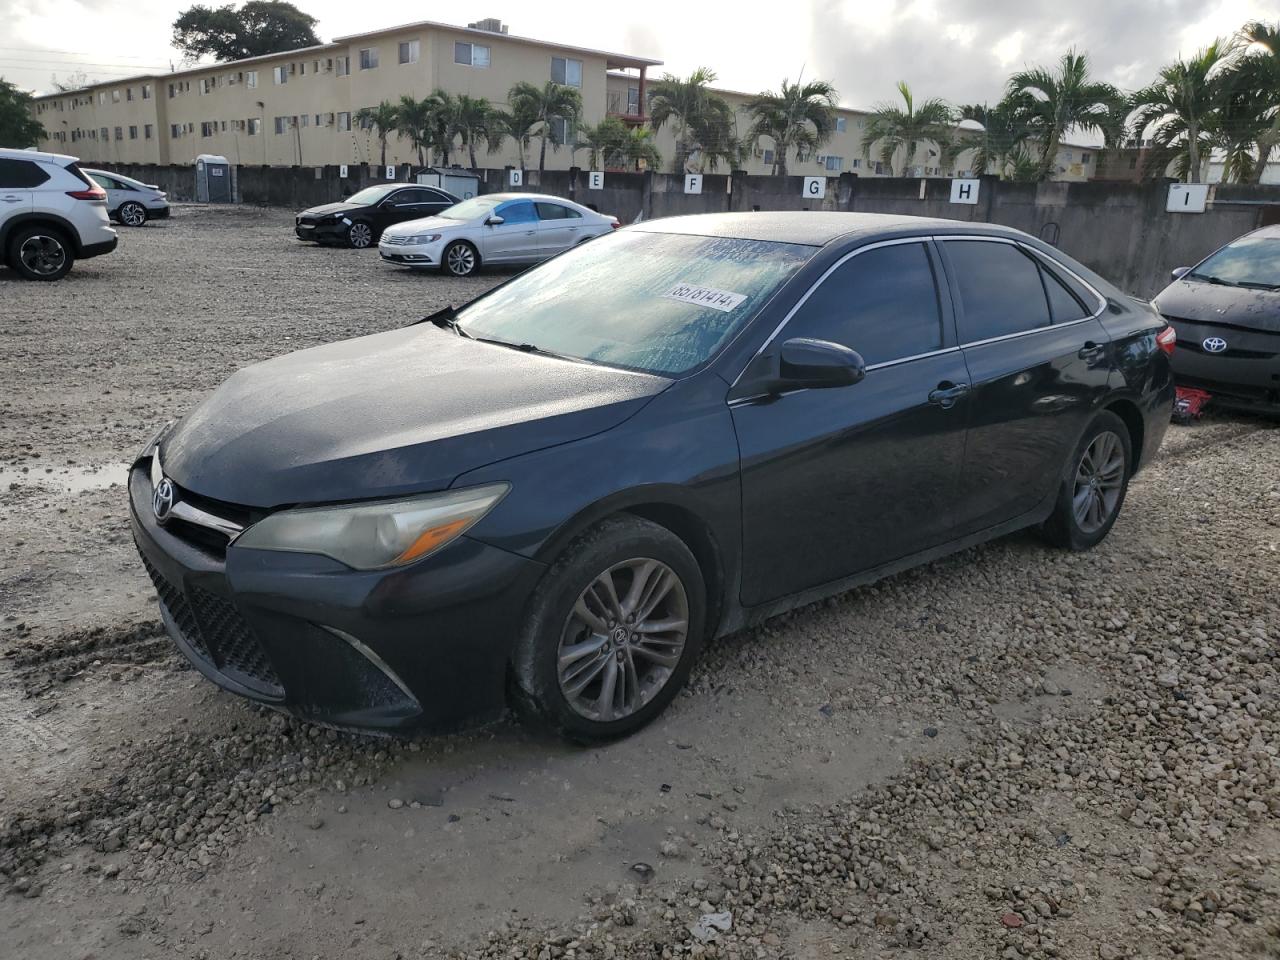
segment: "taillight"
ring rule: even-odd
[[[1174,352],[1176,344],[1176,331],[1174,327],[1170,325],[1166,325],[1164,329],[1159,332],[1156,337],[1157,344],[1162,351],[1171,356]]]
[[[106,191],[99,187],[95,187],[88,190],[67,191],[67,195],[77,200],[98,201],[106,202],[107,196]]]
[[[611,219],[611,224],[612,229],[617,229],[621,226],[619,221],[616,217]]]

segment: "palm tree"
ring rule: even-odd
[[[356,117],[361,124],[376,128],[380,149],[380,162],[382,166],[386,166],[387,137],[399,129],[399,114],[397,106],[384,99],[377,107],[367,107],[358,111]]]
[[[799,155],[808,154],[829,141],[835,130],[837,94],[833,84],[821,80],[793,84],[784,79],[779,92],[767,91],[749,101],[746,108],[753,120],[749,135],[753,138],[769,137],[775,145],[773,174],[783,176],[787,175],[787,158],[793,147]]]
[[[477,143],[489,144],[490,139],[495,133],[494,112],[487,99],[462,94],[455,97],[455,126],[462,143],[467,147],[471,170],[477,168],[476,151]]]
[[[628,127],[616,117],[607,117],[594,126],[584,125],[579,128],[580,143],[588,151],[590,169],[595,170],[610,166],[618,166],[624,155],[624,149],[628,136]]]
[[[1072,49],[1062,56],[1056,73],[1040,68],[1021,71],[1011,76],[1008,82],[1007,95],[1018,100],[1025,121],[1040,142],[1039,179],[1047,179],[1053,171],[1061,138],[1070,129],[1103,132],[1105,142],[1112,143],[1118,138],[1114,125],[1117,104],[1123,101],[1123,95],[1111,84],[1093,81],[1090,76],[1088,56]]]
[[[459,107],[457,99],[450,93],[442,89],[437,89],[423,101],[427,106],[428,115],[427,130],[427,141],[433,152],[432,161],[446,166],[450,166],[453,144],[460,134]]]
[[[973,141],[969,134],[952,127],[942,127],[936,131],[933,140],[937,149],[937,168],[938,172],[949,176],[954,174],[959,157],[965,151],[974,146]]]
[[[953,111],[942,99],[931,98],[917,105],[912,91],[906,81],[899,81],[897,86],[903,101],[903,107],[890,103],[882,103],[876,106],[865,127],[864,154],[869,160],[873,145],[879,142],[881,161],[894,173],[893,159],[900,149],[904,152],[903,176],[912,166],[920,142],[935,142],[942,130],[950,128],[954,124]]]
[[[993,107],[983,104],[962,105],[959,109],[959,118],[979,123],[983,129],[973,143],[975,150],[972,165],[973,169],[980,174],[994,172],[1003,179],[1010,174],[1013,154],[1021,149],[1031,132],[1023,119],[1024,112],[1018,98],[1005,98]]]
[[[397,116],[395,126],[396,131],[409,140],[412,146],[417,152],[419,166],[426,166],[425,150],[430,144],[430,129],[432,120],[433,106],[430,99],[417,100],[409,94],[403,95],[396,109]]]
[[[521,170],[527,169],[526,155],[532,139],[540,123],[537,113],[532,111],[528,103],[513,105],[513,109],[506,111],[494,109],[491,114],[488,149],[491,154],[500,150],[505,138],[509,136],[515,141],[519,155]]]
[[[1237,62],[1231,84],[1234,95],[1229,101],[1230,122],[1224,124],[1228,142],[1229,162],[1234,142],[1241,178],[1255,184],[1260,182],[1270,157],[1280,146],[1280,22],[1270,23],[1255,21],[1247,24],[1239,33],[1238,40],[1244,49]]]
[[[1194,184],[1200,182],[1204,160],[1208,159],[1215,135],[1220,126],[1225,87],[1222,79],[1229,73],[1237,52],[1233,43],[1219,39],[1186,60],[1180,59],[1162,68],[1155,82],[1131,95],[1129,102],[1132,109],[1131,125],[1140,139],[1148,131],[1158,154],[1169,150],[1176,160],[1179,176]]]
[[[699,165],[705,164],[714,171],[720,160],[730,161],[733,153],[732,145],[733,111],[728,102],[710,90],[709,84],[716,80],[715,71],[700,66],[685,79],[668,73],[649,87],[649,112],[652,129],[657,132],[670,122],[675,130],[676,149],[673,158],[673,173],[684,173],[690,157],[696,151],[700,152]]]
[[[569,131],[576,129],[583,110],[581,95],[575,88],[549,80],[542,88],[524,80],[515,84],[509,91],[508,98],[513,115],[536,117],[537,131],[540,138],[539,169],[540,175],[545,169],[546,148],[549,138],[554,146],[559,146],[558,137],[553,127],[553,121],[562,119],[567,138]]]
[[[634,169],[639,170],[642,161],[647,167],[657,168],[661,161],[661,156],[654,141],[653,131],[640,125],[629,128],[620,149],[624,158]]]

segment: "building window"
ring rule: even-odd
[[[174,123],[176,124],[171,124],[171,138],[179,138],[182,134],[182,125]],[[103,128],[104,139],[106,134],[106,129]]]
[[[117,141],[121,141],[123,138],[123,130],[121,126],[116,126],[114,129],[114,139]]]
[[[345,76],[349,74],[349,58],[344,56],[335,58],[336,70],[336,75],[340,77]]]
[[[837,117],[835,127],[836,132],[841,133],[846,132],[847,122],[845,117]]]
[[[175,84],[169,82],[168,87],[168,97],[171,99],[175,97]]]
[[[247,87],[252,88],[256,88],[258,84],[258,75],[257,71],[247,71],[245,74],[245,82]]]
[[[133,88],[129,86],[126,90],[126,100],[130,102],[134,100]]]
[[[564,117],[552,117],[549,121],[549,132],[553,143],[572,146],[577,141],[576,130],[571,131]]]
[[[135,125],[131,125],[129,128],[129,140],[136,140],[138,137],[138,127]]]
[[[104,127],[100,129],[100,134],[101,140],[106,141],[109,139],[109,132],[108,128]]]
[[[359,66],[361,70],[373,69],[378,67],[378,52],[377,48],[366,48],[359,51]]]
[[[250,136],[254,136],[259,134],[261,130],[261,124],[262,122],[260,118],[249,118],[247,121],[247,134]]]
[[[308,127],[310,124],[310,115],[302,114],[299,121],[301,127]]]
[[[626,111],[628,116],[636,116],[640,115],[640,99],[638,86],[629,86],[627,93],[627,107]]]
[[[120,100],[120,94],[119,90],[112,90],[111,93],[111,98],[113,103],[118,103]]]
[[[1138,157],[1131,157],[1129,160],[1129,170],[1136,170],[1138,161]]]
[[[283,116],[276,116],[274,119],[274,131],[276,135],[280,135],[284,134],[287,128],[287,117]]]
[[[763,162],[766,166],[771,166],[774,164],[775,152],[773,149],[764,149],[762,158]]]
[[[149,83],[142,85],[142,100],[148,100],[152,98],[152,85]]]
[[[206,138],[212,136],[215,131],[216,123],[205,121],[201,123],[201,137]]]
[[[1081,164],[1088,164],[1091,159],[1091,154],[1088,152],[1081,152]]]
[[[300,76],[306,76],[306,65],[305,61],[297,63],[297,71]]]
[[[288,75],[288,71],[287,66],[283,65],[273,68],[273,80],[276,85],[282,85],[287,83]]]
[[[455,63],[480,68],[487,68],[490,64],[490,46],[463,42],[455,42]]]
[[[106,95],[105,91],[100,91],[98,95],[98,101],[100,105],[105,104]]]
[[[144,140],[152,140],[154,131],[152,124],[144,124]]]
[[[837,172],[841,171],[843,163],[843,158],[839,156],[827,155],[825,158],[825,170],[833,172]]]
[[[401,64],[409,64],[418,62],[419,58],[419,40],[416,39],[398,43],[398,62]]]
[[[557,83],[580,88],[582,84],[582,60],[553,57],[551,61],[551,80]]]
[[[339,112],[337,115],[337,125],[339,131],[349,131],[351,128],[351,114],[348,112]]]
[[[850,165],[852,169],[857,169],[861,167],[862,162],[860,158],[853,158]]]

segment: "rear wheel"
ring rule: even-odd
[[[129,201],[121,205],[117,213],[121,223],[127,226],[134,227],[142,226],[147,220],[147,213],[145,207],[141,204],[133,201]]]
[[[60,279],[70,270],[74,260],[72,249],[65,236],[58,230],[42,226],[19,228],[10,241],[8,257],[10,265],[27,279],[49,281]]]
[[[443,265],[450,274],[460,277],[468,276],[476,271],[479,263],[479,257],[474,247],[465,241],[455,241],[446,248],[443,258]]]
[[[1054,511],[1043,527],[1044,533],[1051,543],[1064,548],[1080,551],[1090,549],[1104,539],[1117,519],[1124,501],[1132,463],[1131,443],[1127,427],[1117,415],[1103,410],[1094,419],[1077,446],[1065,470]]]
[[[358,249],[366,249],[374,243],[374,233],[370,224],[362,221],[354,221],[349,226],[347,232],[347,242],[350,247]]]
[[[514,655],[513,670],[517,705],[526,717],[549,726],[573,741],[588,742],[618,738],[639,729],[659,714],[684,685],[701,643],[705,617],[705,590],[699,566],[686,545],[667,529],[634,516],[609,518],[574,541],[540,583]]]

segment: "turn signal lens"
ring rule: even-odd
[[[326,555],[356,570],[372,570],[400,566],[428,556],[462,534],[500,502],[510,488],[502,483],[401,499],[327,507],[301,508],[273,513],[248,529],[235,540],[236,547]]]
[[[1171,356],[1174,352],[1176,345],[1176,329],[1171,325],[1166,325],[1166,327],[1157,334],[1156,339],[1157,344],[1162,351]]]

